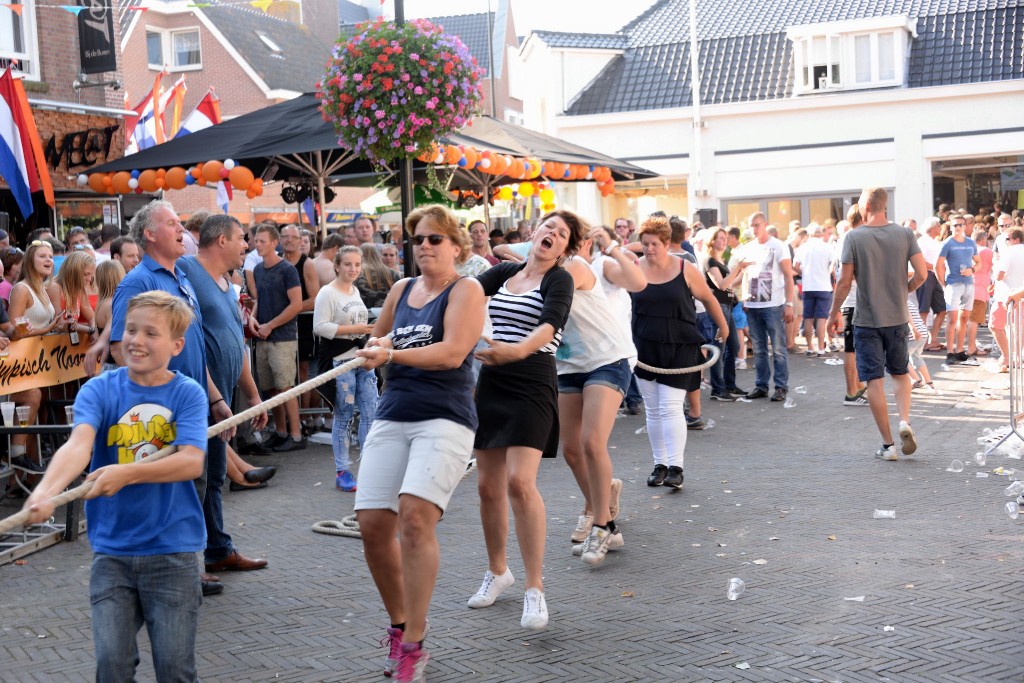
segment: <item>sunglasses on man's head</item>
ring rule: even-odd
[[[432,234],[430,235],[415,235],[411,237],[412,241],[415,246],[421,246],[424,241],[428,241],[432,246],[439,246],[447,237],[446,235],[436,234]]]

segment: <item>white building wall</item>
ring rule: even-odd
[[[703,188],[690,187],[692,210],[701,207],[719,208],[730,199],[847,192],[872,184],[895,188],[895,203],[890,212],[890,218],[926,217],[933,211],[931,161],[960,157],[1015,154],[1024,155],[1024,134],[1020,117],[1010,114],[1024,110],[1024,91],[1021,80],[973,85],[842,93],[775,101],[706,106],[701,109],[708,126],[702,133]],[[658,159],[653,157],[690,154],[693,148],[690,108],[577,117],[558,116],[555,130],[547,132],[666,175],[694,177],[696,159]],[[694,197],[695,190],[708,189],[708,198]],[[971,132],[1010,129],[981,135]],[[724,156],[721,151],[747,150]]]

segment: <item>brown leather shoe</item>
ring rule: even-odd
[[[261,569],[267,567],[267,561],[263,559],[252,559],[241,555],[238,551],[233,549],[225,559],[218,562],[205,564],[205,568],[208,573],[213,573],[229,571],[244,571]]]

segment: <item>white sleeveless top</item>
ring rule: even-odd
[[[635,362],[636,352],[629,329],[625,324],[621,311],[609,302],[599,278],[590,290],[575,290],[567,322],[562,334],[562,342],[556,357],[557,374],[586,373],[608,364],[624,359],[631,359],[630,364]]]
[[[45,305],[39,298],[30,286],[26,284],[26,288],[30,294],[32,301],[32,305],[27,308],[24,313],[24,317],[27,317],[32,327],[37,329],[45,327],[49,325],[53,319],[55,312],[54,306],[47,296]]]

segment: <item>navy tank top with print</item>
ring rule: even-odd
[[[471,367],[471,354],[468,354],[459,367],[451,370],[425,370],[396,363],[387,367],[387,385],[378,405],[376,418],[400,422],[416,422],[437,419],[447,419],[476,431],[478,421],[473,395],[474,382]],[[408,282],[397,303],[392,331],[394,348],[398,350],[425,346],[443,341],[444,333],[444,317],[450,293],[458,280],[436,298],[418,309],[408,305],[407,298],[416,281],[415,277]]]

